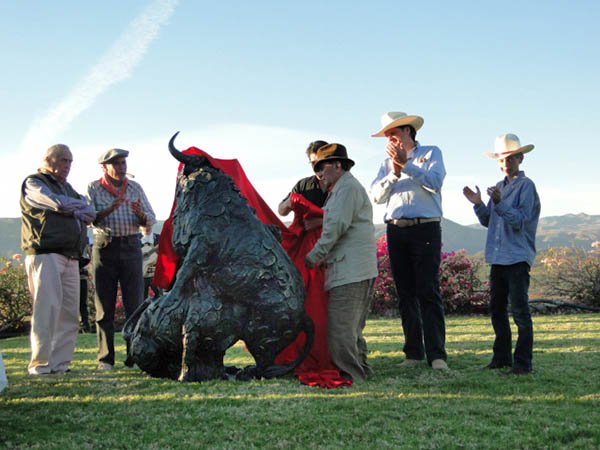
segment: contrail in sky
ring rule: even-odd
[[[37,150],[48,147],[53,144],[54,139],[60,132],[64,131],[77,116],[92,105],[96,98],[112,85],[129,77],[146,52],[150,44],[157,36],[162,26],[166,23],[173,13],[178,0],[155,0],[127,26],[126,30],[101,59],[93,66],[89,72],[57,106],[49,110],[43,118],[36,120],[29,130],[21,146],[21,151],[26,151],[33,148]]]

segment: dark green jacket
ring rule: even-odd
[[[72,216],[65,216],[57,212],[33,207],[25,201],[24,195],[25,181],[21,190],[20,206],[22,213],[21,242],[22,249],[26,255],[53,253],[58,253],[71,258],[79,258],[84,247],[87,242],[87,227]],[[52,176],[40,173],[29,175],[26,180],[30,178],[36,178],[45,184],[54,194],[65,195],[59,184]],[[69,197],[80,199],[79,194],[66,182],[63,187]]]

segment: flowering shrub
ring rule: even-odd
[[[21,254],[16,254],[10,259],[0,257],[0,335],[8,333],[20,334],[27,331],[32,311],[32,304],[31,297],[28,287],[28,280]],[[90,323],[94,327],[95,316],[94,289],[93,277],[88,274],[88,315]],[[122,301],[121,289],[118,290],[115,312],[115,329],[120,330],[125,322],[125,312]]]
[[[463,249],[458,251],[453,251],[448,253],[442,252],[441,256],[440,273],[440,290],[443,303],[447,312],[458,313],[483,313],[487,312],[487,306],[489,302],[489,283],[481,281],[477,275],[478,265],[473,263],[466,255],[466,251]]]
[[[0,258],[0,333],[18,333],[26,331],[27,327],[27,323],[32,313],[31,297],[29,292],[28,285],[27,276],[23,262],[21,261],[22,255],[16,254],[10,259]]]
[[[114,319],[115,330],[120,331],[123,327],[126,321],[125,309],[123,304],[121,291],[119,287],[115,308],[115,312]]]
[[[489,287],[487,282],[482,282],[476,274],[478,266],[467,257],[464,249],[457,252],[442,252],[440,268],[440,290],[445,311],[455,313],[483,313],[487,311],[487,305],[489,301]],[[384,233],[377,241],[377,254],[379,274],[375,281],[374,296],[370,312],[381,315],[394,315],[398,313],[398,298],[391,269],[387,248],[387,238]]]
[[[394,279],[392,275],[391,267],[387,249],[387,239],[385,233],[377,241],[377,250],[378,270],[379,274],[375,281],[373,299],[371,305],[371,312],[380,315],[396,315],[398,312],[398,299]]]
[[[568,247],[550,248],[541,261],[547,271],[542,284],[542,291],[547,295],[561,297],[592,306],[600,306],[600,240],[591,244],[591,250]]]

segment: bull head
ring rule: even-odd
[[[174,140],[179,135],[179,131],[173,135],[168,144],[170,152],[174,158],[181,162],[184,166],[184,175],[187,175],[191,173],[195,170],[208,164],[208,161],[206,157],[198,155],[193,155],[185,154],[178,150],[174,145]]]

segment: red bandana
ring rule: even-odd
[[[124,195],[128,184],[128,179],[126,176],[124,179],[123,184],[120,191],[117,191],[117,190],[110,182],[106,176],[102,176],[99,180],[100,185],[106,190],[110,193],[114,195],[116,197],[120,197]]]

